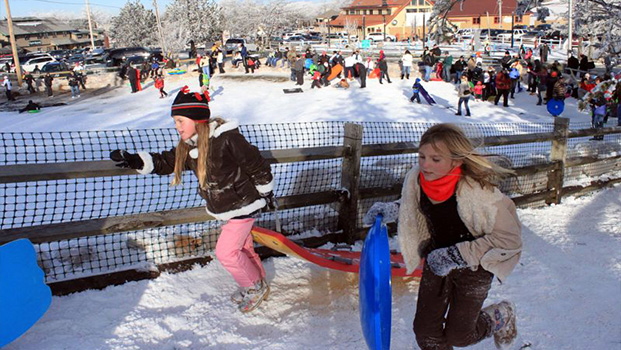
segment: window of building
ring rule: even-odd
[[[481,18],[479,17],[475,18],[473,18],[472,23],[472,24],[476,25],[480,25],[481,23]]]
[[[418,0],[418,5],[420,6],[424,6],[426,5],[426,1],[424,0]]]
[[[497,17],[494,17],[494,24],[499,24],[500,22],[499,17],[495,16]]]
[[[522,17],[520,16],[514,16],[514,22],[517,23],[521,23],[522,21]]]

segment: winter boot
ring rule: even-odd
[[[514,342],[517,336],[516,314],[515,313],[516,307],[512,302],[504,300],[499,303],[490,305],[482,310],[484,312],[489,315],[493,323],[492,328],[494,340],[497,349],[509,349]]]
[[[242,303],[244,299],[246,292],[248,288],[238,288],[238,290],[231,295],[231,301],[236,304],[238,305]]]
[[[410,75],[408,73],[406,76],[406,79],[410,79]]]
[[[239,310],[243,313],[247,313],[252,311],[258,307],[261,303],[264,300],[268,297],[270,290],[269,286],[265,280],[261,280],[252,287],[248,288],[243,295],[242,301],[239,304]]]
[[[401,80],[405,79],[404,78],[404,74],[401,74]]]

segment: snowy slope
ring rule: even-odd
[[[413,80],[408,81],[393,77],[393,83],[380,85],[377,79],[368,79],[367,89],[360,89],[358,82],[353,82],[350,89],[343,90],[330,87],[310,90],[310,79],[306,79],[303,93],[285,95],[281,89],[295,87],[293,82],[276,83],[263,80],[240,81],[220,78],[216,75],[212,84],[215,88],[211,105],[213,115],[239,120],[241,124],[339,120],[356,121],[482,122],[552,122],[552,118],[547,112],[545,106],[536,106],[537,98],[524,91],[511,100],[509,109],[489,103],[470,101],[473,118],[455,116],[458,98],[453,84],[441,82],[422,83],[441,106],[451,109],[409,102]],[[131,94],[128,86],[91,99],[77,100],[67,106],[45,108],[38,114],[17,114],[13,112],[0,112],[0,118],[10,118],[11,122],[0,125],[0,131],[75,131],[79,130],[130,129],[174,127],[170,117],[170,107],[175,95],[182,86],[187,85],[193,90],[198,90],[198,79],[193,76],[167,77],[166,89],[169,93],[169,98],[159,99],[159,94],[152,86],[136,94]],[[573,123],[590,123],[590,116],[577,110],[575,99],[568,99],[564,117],[570,118]],[[289,74],[283,70],[281,74]]]

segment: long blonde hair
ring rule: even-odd
[[[225,123],[223,119],[218,117],[209,119],[209,122],[201,123],[196,122],[195,125],[198,138],[198,148],[197,175],[199,181],[199,185],[202,189],[206,189],[207,179],[207,164],[209,160],[207,158],[209,154],[211,124],[215,122],[215,128]],[[185,164],[191,147],[184,141],[180,139],[176,148],[175,155],[174,177],[171,184],[173,186],[182,184],[182,173],[185,169]]]
[[[450,152],[449,157],[454,160],[460,160],[463,162],[462,167],[462,174],[471,178],[477,182],[484,188],[494,188],[499,180],[515,174],[513,170],[502,167],[489,160],[489,155],[484,155],[477,152],[472,143],[467,137],[461,128],[454,124],[446,123],[431,126],[422,136],[419,147],[429,143],[436,151],[441,152],[437,146],[438,142],[443,142]]]

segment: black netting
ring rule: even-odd
[[[197,195],[197,179],[190,173],[184,175],[183,186],[170,187],[171,176],[131,175],[9,183],[0,183],[0,229],[11,229],[170,210],[203,207],[205,202]],[[153,265],[204,256],[213,251],[219,233],[220,221],[180,225],[37,244],[40,260],[49,282],[133,268],[149,268]],[[132,152],[140,150],[155,152],[174,147],[179,140],[175,129],[148,129],[80,132],[19,133],[0,133],[3,147],[0,153],[0,165],[107,160],[111,149],[126,149]],[[343,146],[344,122],[314,122],[309,123],[242,125],[240,129],[250,142],[265,150],[336,146]],[[272,169],[276,179],[276,197],[298,197],[320,192],[341,191],[342,158],[289,163],[273,164]],[[320,235],[337,230],[339,203],[331,203],[278,211],[283,233],[294,237]],[[407,171],[418,162],[417,153],[398,155],[364,157],[361,161],[360,187],[362,191],[393,188],[402,182]],[[550,162],[551,141],[488,147],[479,144],[479,152],[501,156],[495,160],[507,167],[519,167]],[[433,123],[364,123],[363,145],[400,142],[411,142],[416,146],[423,134]],[[568,139],[567,161],[581,157],[604,158],[621,155],[621,134],[605,135],[604,141],[593,141],[586,137]],[[483,137],[553,132],[553,123],[497,123],[493,124],[460,124],[467,134],[476,140]],[[617,160],[566,168],[564,185],[587,184],[604,176],[619,178],[621,162]],[[547,173],[509,179],[501,184],[501,189],[512,197],[546,190],[548,181]],[[398,199],[398,194],[365,199],[359,202],[358,222],[372,202]],[[275,213],[265,213],[256,224],[271,229],[275,228]],[[571,124],[572,129],[587,128],[591,125]]]

